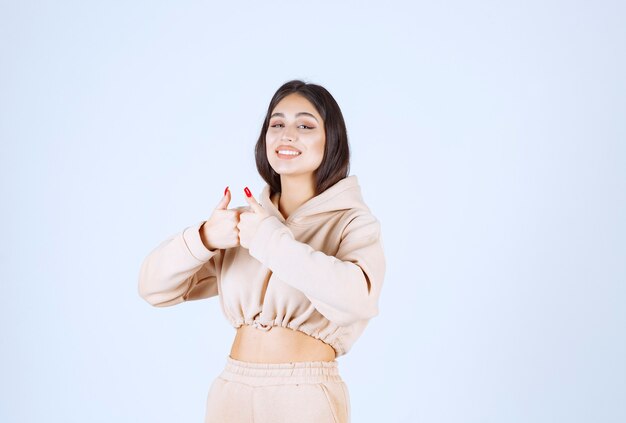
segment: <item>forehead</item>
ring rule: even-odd
[[[311,102],[307,99],[299,94],[294,93],[285,97],[276,105],[272,111],[272,114],[277,113],[283,113],[287,117],[294,114],[301,112],[307,112],[312,114],[321,121],[321,117]]]

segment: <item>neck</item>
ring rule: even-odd
[[[295,175],[281,175],[281,195],[280,193],[278,208],[282,215],[286,219],[299,207],[314,196],[315,192],[313,175],[311,174]]]

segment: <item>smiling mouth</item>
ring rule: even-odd
[[[280,158],[280,156],[291,157],[295,157],[301,155],[301,152],[290,150],[276,150],[276,152]]]

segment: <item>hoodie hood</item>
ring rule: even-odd
[[[356,175],[351,175],[342,179],[318,195],[308,200],[299,207],[298,207],[286,220],[278,209],[278,203],[281,193],[276,193],[270,198],[270,188],[269,183],[265,185],[259,199],[259,203],[271,214],[276,216],[283,223],[293,222],[302,224],[315,221],[325,213],[341,211],[351,209],[361,209],[366,211],[370,211],[363,199],[359,183]]]

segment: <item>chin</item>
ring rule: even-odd
[[[303,173],[305,173],[297,169],[283,169],[277,168],[279,169],[275,169],[275,172],[280,175],[283,176],[291,175],[295,175]]]
[[[287,169],[281,168],[280,166],[276,167],[272,166],[273,170],[278,174],[281,176],[295,176],[299,175],[308,174],[312,172],[312,170],[295,168]]]
[[[274,171],[276,173],[282,176],[293,175],[299,175],[308,174],[314,172],[317,168],[310,165],[310,164],[303,167],[301,163],[291,163],[285,162],[281,160],[269,160],[270,165]]]

